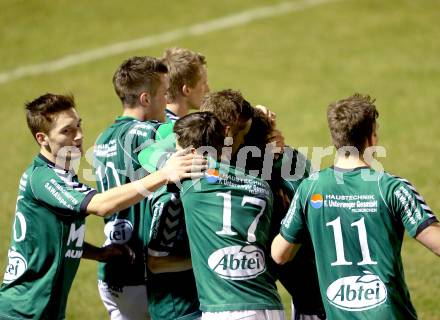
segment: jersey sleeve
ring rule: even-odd
[[[403,225],[411,237],[415,237],[419,233],[428,226],[437,220],[431,209],[427,204],[424,199],[417,191],[415,188],[408,180],[396,177],[392,187],[388,195],[389,201],[391,205],[391,210],[395,213],[396,218],[400,219]]]
[[[305,189],[303,183],[298,189],[293,198],[291,204],[287,213],[281,223],[280,235],[290,243],[302,243],[304,238],[306,229],[305,214],[304,208],[302,200],[302,194]]]
[[[189,246],[185,226],[183,208],[178,193],[166,190],[153,196],[151,203],[151,219],[150,238],[148,246],[148,254],[152,256],[167,256],[171,254],[183,256],[189,254]]]
[[[154,172],[163,166],[170,156],[170,155],[176,151],[176,140],[173,131],[174,123],[167,123],[162,125],[157,128],[156,135],[154,143],[148,145],[144,145],[138,156],[138,160],[141,165],[145,169],[149,172]]]
[[[55,214],[65,216],[69,216],[86,213],[87,206],[92,198],[97,193],[94,189],[77,181],[72,174],[62,170],[54,171],[58,169],[53,169],[45,167],[39,167],[34,170],[30,179],[30,184],[31,190],[36,199],[52,209]]]

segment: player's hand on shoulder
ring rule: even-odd
[[[268,136],[266,140],[267,144],[270,144],[271,148],[270,150],[274,153],[276,159],[284,152],[285,142],[284,136],[283,135],[280,130],[276,129],[273,129]]]
[[[207,161],[204,156],[197,154],[193,148],[187,148],[182,150],[178,151],[169,158],[162,170],[166,174],[168,182],[177,182],[183,179],[190,178],[194,179],[199,178],[203,176],[204,172],[207,168]]]
[[[272,112],[268,107],[261,105],[256,105],[255,108],[261,111],[268,119],[273,127],[277,126],[276,125],[276,113]]]

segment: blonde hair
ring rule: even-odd
[[[174,47],[166,50],[164,54],[163,59],[168,68],[168,72],[170,84],[168,92],[168,98],[173,102],[180,94],[183,86],[186,85],[192,88],[195,87],[200,78],[200,68],[206,64],[206,58],[202,54],[187,49]]]

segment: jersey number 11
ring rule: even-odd
[[[334,237],[335,241],[336,253],[336,261],[330,264],[332,266],[347,265],[352,265],[352,262],[346,260],[345,256],[343,238],[341,224],[341,218],[339,217],[334,220],[327,223],[326,226],[329,226],[333,228]],[[367,238],[367,234],[366,230],[364,217],[356,221],[351,224],[351,227],[356,227],[358,231],[359,241],[363,260],[359,262],[358,261],[357,265],[366,265],[377,264],[377,261],[373,261],[371,258]]]

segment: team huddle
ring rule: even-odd
[[[162,58],[132,56],[119,66],[113,76],[114,89],[122,104],[122,114],[96,138],[93,153],[93,169],[96,179],[96,188],[80,183],[74,168],[83,154],[81,121],[72,96],[47,93],[25,104],[27,124],[41,151],[21,176],[6,270],[0,290],[0,319],[64,319],[68,295],[81,258],[98,261],[98,290],[110,319],[119,320],[145,319],[260,320],[286,319],[276,283],[279,279],[292,298],[292,319],[312,320],[329,319],[418,319],[405,282],[400,252],[405,231],[436,254],[440,256],[440,224],[423,198],[407,180],[372,168],[372,160],[377,141],[377,110],[373,98],[357,94],[330,104],[327,110],[328,124],[337,155],[334,166],[318,171],[312,168],[309,160],[295,149],[285,145],[282,133],[276,128],[276,115],[264,106],[252,106],[238,90],[209,91],[205,56],[183,48],[167,49]],[[90,213],[104,218],[105,243],[101,247],[85,242],[85,219]]]

